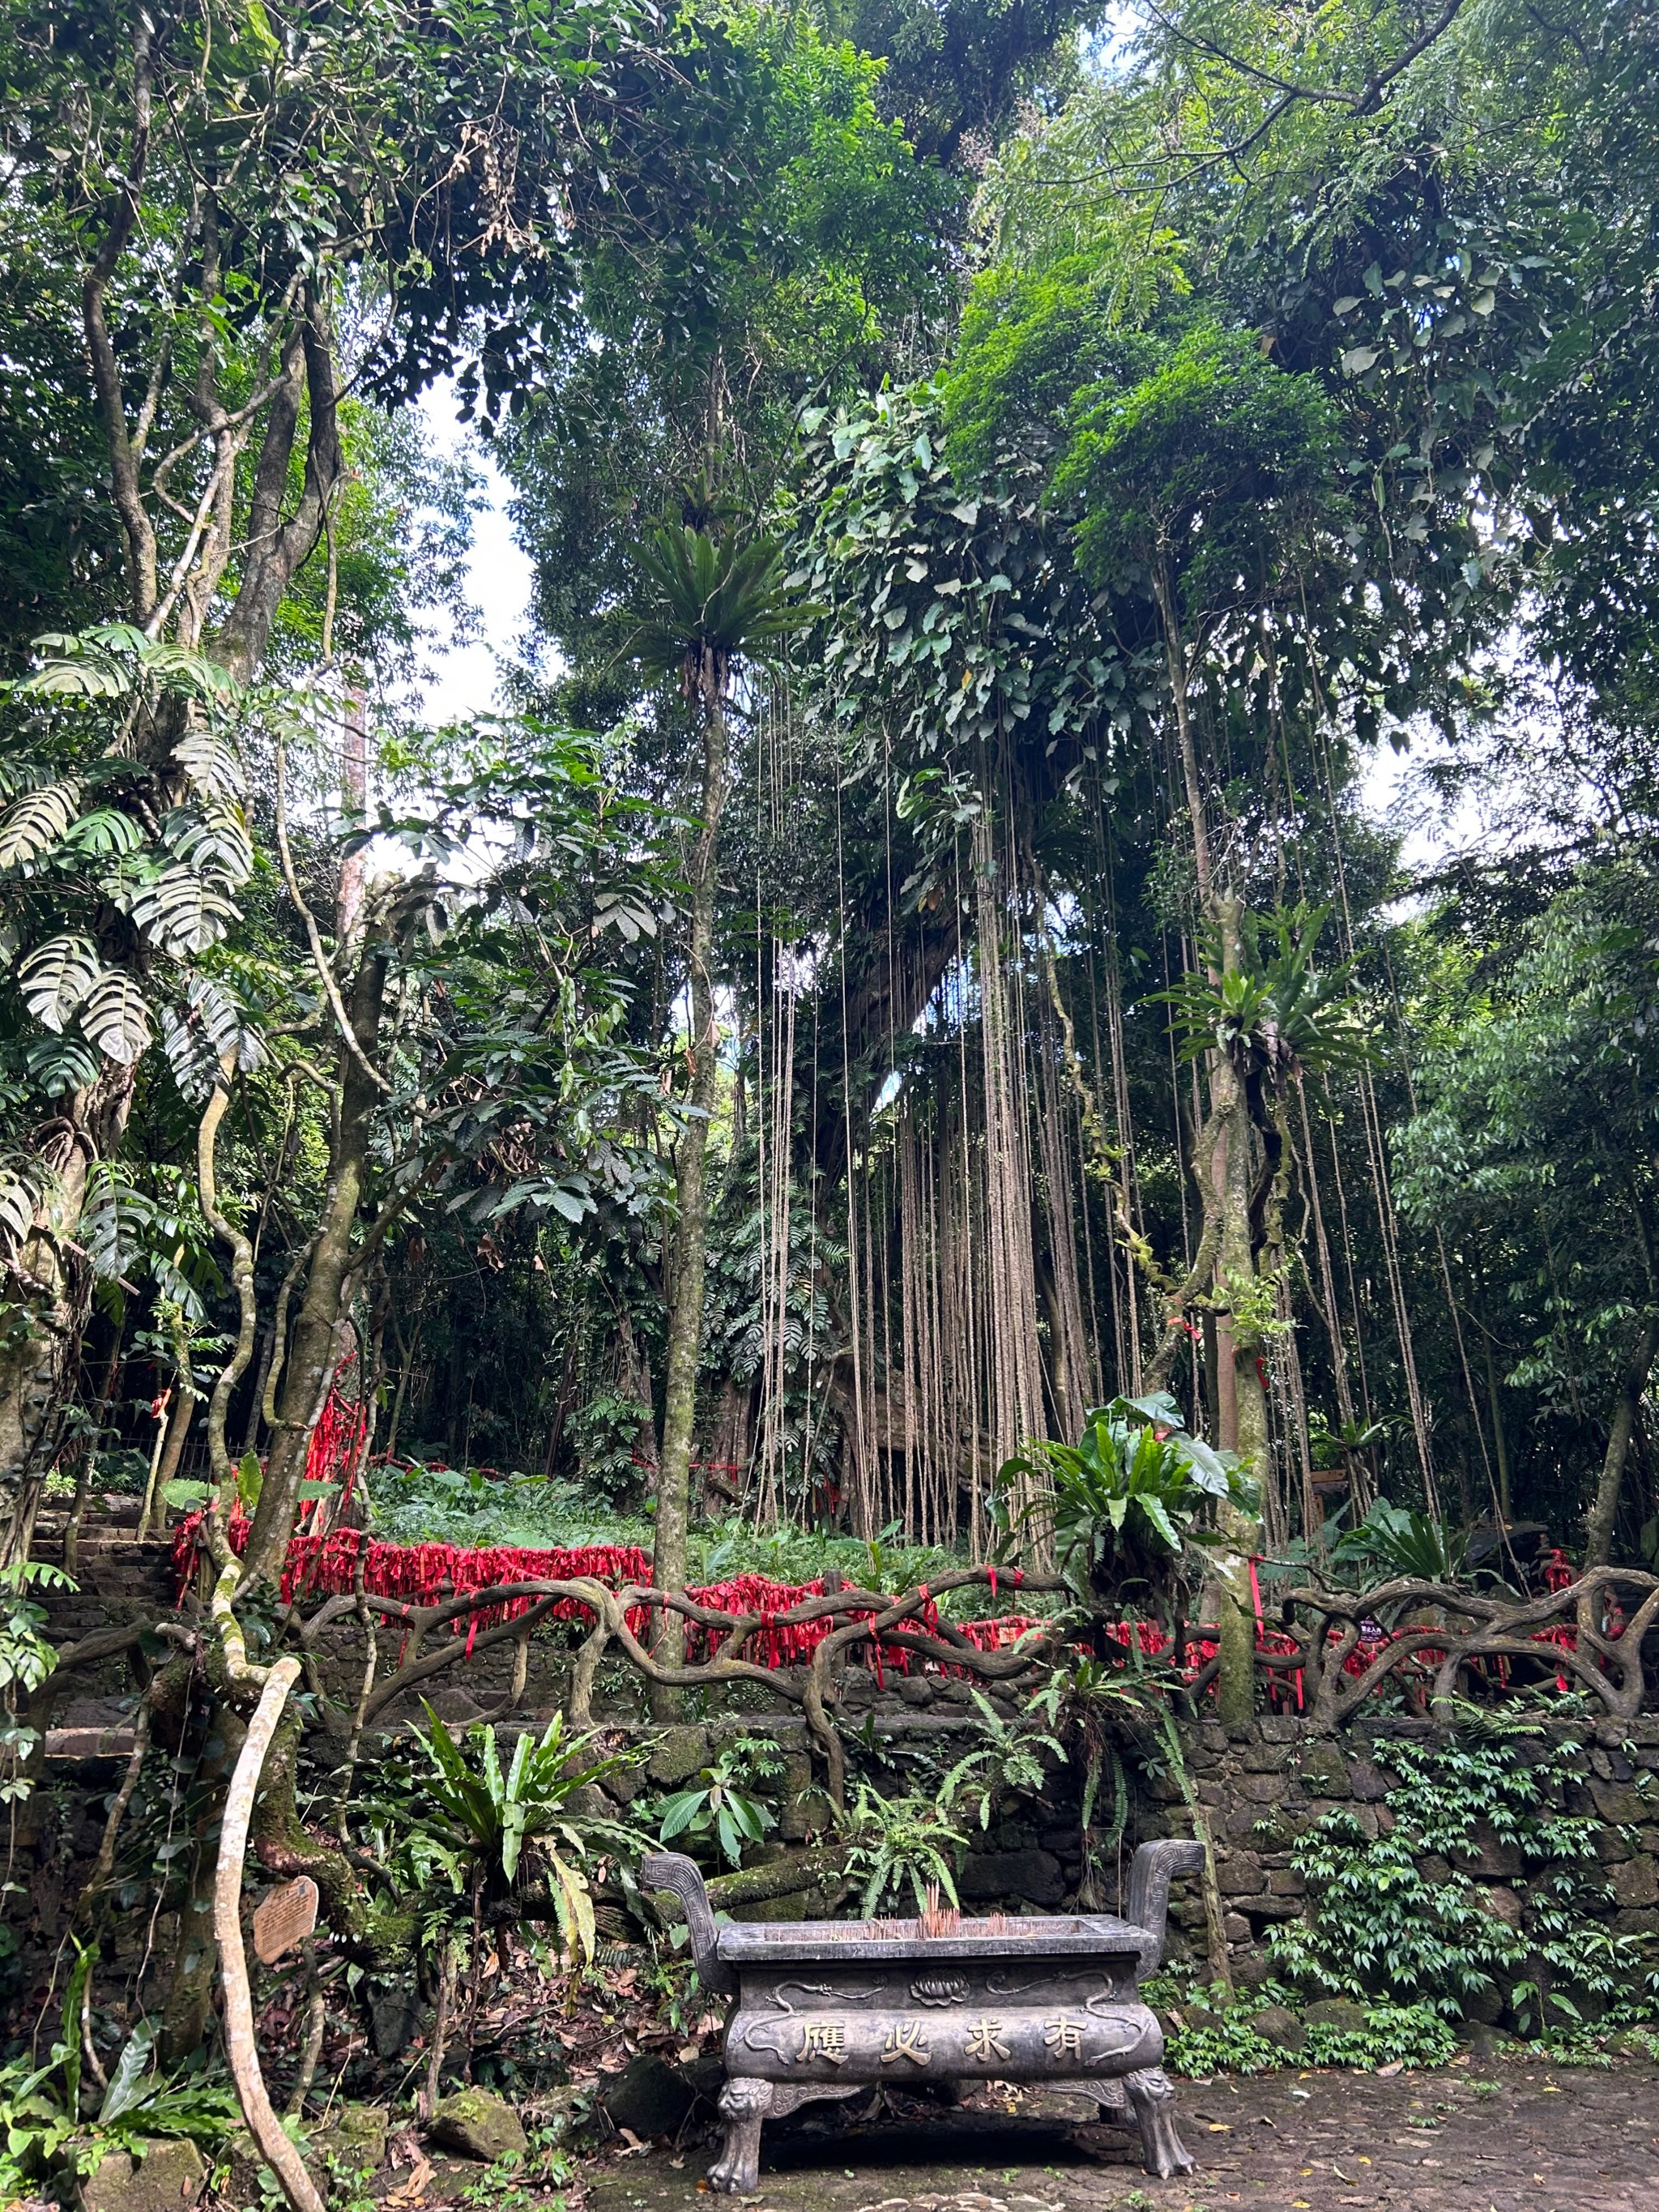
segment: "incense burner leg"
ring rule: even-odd
[[[757,2187],[759,2147],[763,2122],[774,2110],[774,2086],[768,2081],[740,2076],[726,2081],[717,2102],[725,2128],[723,2149],[707,2177],[712,2191],[744,2195],[754,2194]]]
[[[1133,2124],[1135,2120],[1121,2077],[1102,2079],[1093,2085],[1102,2118],[1113,2124],[1125,2126]]]
[[[1103,2122],[1124,2126],[1135,2124],[1121,2076],[1104,2076],[1055,2081],[1052,2086],[1058,2092],[1094,2100]]]
[[[1194,2171],[1195,2162],[1181,2143],[1174,2124],[1175,2090],[1161,2068],[1146,2068],[1128,2073],[1123,2083],[1140,2130],[1145,2170],[1164,2179]]]

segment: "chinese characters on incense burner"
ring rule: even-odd
[[[930,2071],[943,2079],[1004,2078],[1011,2068],[1038,2078],[1044,2071],[1070,2079],[1105,2062],[1115,2065],[1140,2038],[1136,2023],[1024,2008],[977,2015],[962,2023],[933,2017],[801,2014],[790,2018],[785,2050],[789,2075],[829,2079],[854,2061],[860,2078],[878,2078],[884,2069]],[[770,2039],[746,2036],[746,2047],[757,2054]]]

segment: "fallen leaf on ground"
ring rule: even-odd
[[[423,2197],[433,2179],[434,2168],[431,2160],[422,2156],[409,2173],[407,2179],[383,2199],[384,2205],[402,2208],[415,2206]]]
[[[1404,2062],[1397,2059],[1377,2067],[1376,2072],[1379,2077],[1387,2077],[1395,2075],[1402,2071]]]

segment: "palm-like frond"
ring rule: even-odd
[[[659,527],[639,556],[647,586],[623,650],[651,675],[678,674],[693,682],[706,659],[713,662],[717,681],[723,684],[732,660],[808,624],[819,611],[786,588],[781,577],[782,551],[775,540],[762,537],[744,541],[684,526]]]
[[[562,1714],[556,1714],[539,1741],[526,1731],[519,1737],[508,1769],[502,1770],[493,1728],[474,1723],[459,1744],[428,1705],[428,1733],[414,1732],[431,1763],[416,1822],[435,1842],[471,1863],[491,1893],[511,1891],[519,1882],[528,1848],[533,1846],[552,1891],[559,1925],[567,1942],[591,1955],[593,1938],[592,1909],[583,1863],[600,1850],[628,1856],[641,1848],[642,1839],[623,1824],[585,1810],[582,1792],[629,1763],[626,1759],[592,1757],[598,1732],[567,1735]]]
[[[1243,961],[1237,969],[1212,980],[1212,974],[1189,972],[1155,999],[1171,1006],[1182,1056],[1190,1060],[1218,1049],[1245,1073],[1263,1073],[1279,1079],[1305,1068],[1331,1072],[1358,1066],[1368,1057],[1368,1043],[1350,961],[1325,969],[1316,965],[1316,948],[1330,909],[1298,908],[1263,917],[1247,914],[1242,921]],[[1206,957],[1212,972],[1220,966],[1218,949],[1206,944]]]

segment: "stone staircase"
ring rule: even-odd
[[[46,1596],[56,1624],[59,1610],[130,1601],[171,1607],[174,1595],[174,1579],[169,1560],[170,1538],[137,1539],[137,1503],[124,1501],[118,1506],[87,1517],[81,1528],[74,1571],[79,1595],[74,1598]],[[68,1514],[43,1511],[37,1521],[33,1551],[36,1559],[58,1565],[64,1565]]]
[[[46,1635],[59,1649],[104,1630],[150,1620],[173,1609],[174,1582],[167,1540],[137,1540],[136,1502],[121,1501],[112,1510],[103,1510],[82,1522],[75,1569],[75,1590],[41,1590],[37,1596],[47,1616]],[[75,1717],[74,1706],[91,1695],[129,1692],[132,1686],[129,1662],[119,1656],[88,1666],[65,1686],[66,1720]],[[39,1561],[62,1566],[68,1514],[44,1511],[37,1522],[33,1555]],[[55,1728],[48,1736],[48,1757],[76,1756],[70,1744],[53,1741],[62,1732]]]

